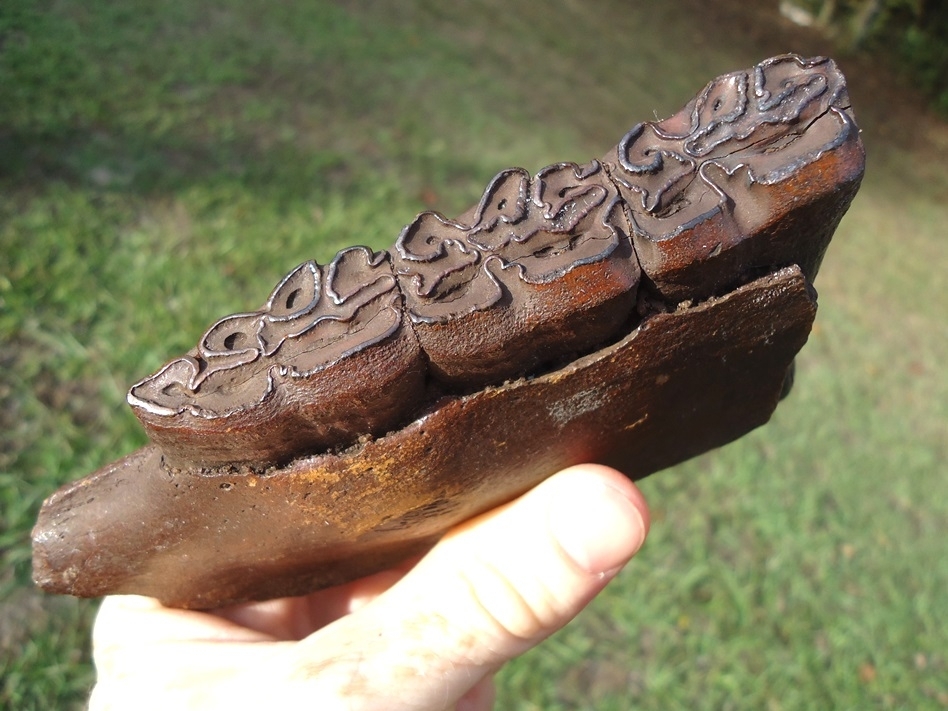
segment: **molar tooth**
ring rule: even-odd
[[[677,114],[663,120],[636,124],[601,162],[552,164],[532,176],[520,167],[502,170],[489,182],[478,204],[454,220],[425,211],[399,233],[392,255],[362,247],[345,248],[326,266],[304,261],[279,282],[260,311],[229,316],[215,323],[200,340],[195,358],[174,367],[188,378],[165,392],[145,380],[133,387],[129,400],[150,432],[175,458],[195,463],[242,461],[261,466],[314,448],[339,446],[409,420],[422,405],[381,405],[379,419],[364,412],[370,399],[386,396],[372,383],[390,380],[391,371],[405,375],[396,391],[405,403],[423,403],[425,373],[448,389],[467,390],[515,378],[615,339],[637,322],[641,276],[666,304],[698,300],[727,291],[747,278],[749,268],[798,262],[812,279],[836,222],[811,207],[827,201],[840,216],[861,177],[862,152],[849,115],[844,81],[832,61],[786,55],[713,80]],[[805,237],[790,236],[775,222],[785,214],[796,215],[783,223],[811,222]],[[825,155],[836,155],[836,181],[815,180]],[[353,364],[363,362],[373,377],[358,377]],[[280,444],[250,431],[258,425]],[[273,383],[273,372],[290,374]],[[154,376],[164,383],[169,370]]]

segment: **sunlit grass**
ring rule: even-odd
[[[127,385],[193,345],[200,332],[220,315],[259,306],[280,277],[304,258],[326,259],[350,243],[386,247],[417,210],[432,206],[454,215],[473,203],[496,170],[516,164],[534,170],[556,160],[584,160],[602,153],[633,121],[672,112],[713,75],[764,57],[756,46],[702,34],[701,21],[675,2],[644,9],[606,2],[611,11],[565,0],[536,13],[530,3],[479,2],[465,9],[430,3],[398,3],[366,10],[323,3],[60,2],[42,12],[24,0],[0,5],[0,250],[0,550],[0,707],[46,709],[79,706],[91,680],[87,644],[91,605],[43,597],[30,589],[28,534],[41,498],[145,441],[123,399]],[[947,563],[943,541],[948,533],[948,382],[941,367],[948,359],[944,266],[947,260],[944,143],[931,156],[910,156],[918,170],[891,170],[872,154],[867,182],[829,251],[817,284],[821,303],[817,326],[798,363],[797,386],[772,423],[734,445],[642,482],[655,514],[652,535],[643,554],[575,623],[501,674],[500,709],[751,708],[938,708],[948,705]]]

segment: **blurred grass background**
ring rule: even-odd
[[[58,487],[139,446],[145,440],[123,399],[127,385],[191,346],[206,326],[223,314],[256,308],[286,271],[307,258],[325,259],[352,243],[386,248],[416,212],[430,207],[455,215],[473,203],[498,169],[597,157],[636,121],[674,112],[712,77],[784,51],[833,54],[828,42],[781,19],[774,3],[711,2],[624,3],[619,0],[443,3],[186,2],[182,0],[3,0],[0,14],[0,708],[20,709],[80,708],[92,679],[87,640],[94,603],[42,596],[29,585],[29,533],[40,501]],[[948,327],[945,276],[948,259],[948,126],[928,112],[911,90],[911,80],[856,54],[841,57],[870,156],[866,182],[829,251],[818,281],[820,311],[815,331],[798,362],[797,384],[770,424],[739,442],[642,482],[655,516],[650,541],[641,555],[575,623],[501,672],[498,709],[948,709],[948,478]]]

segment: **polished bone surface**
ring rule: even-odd
[[[608,460],[638,478],[732,440],[767,421],[784,390],[793,357],[804,344],[815,312],[813,281],[833,232],[859,187],[865,159],[842,75],[831,60],[784,55],[715,79],[673,117],[635,125],[603,158],[584,164],[558,163],[531,175],[521,168],[505,169],[490,182],[478,204],[454,219],[426,211],[404,228],[389,252],[356,247],[341,251],[327,266],[308,261],[287,274],[258,311],[225,317],[209,327],[194,349],[132,386],[127,399],[154,443],[47,499],[34,532],[34,577],[49,591],[89,596],[121,592],[153,595],[172,606],[205,607],[299,593],[364,575],[426,548],[450,526],[518,494],[565,465]]]

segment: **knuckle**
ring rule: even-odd
[[[556,626],[561,614],[556,599],[541,581],[514,580],[493,562],[482,557],[478,557],[471,561],[468,567],[460,571],[460,576],[469,599],[496,634],[500,635],[517,644],[527,644],[543,636]]]

